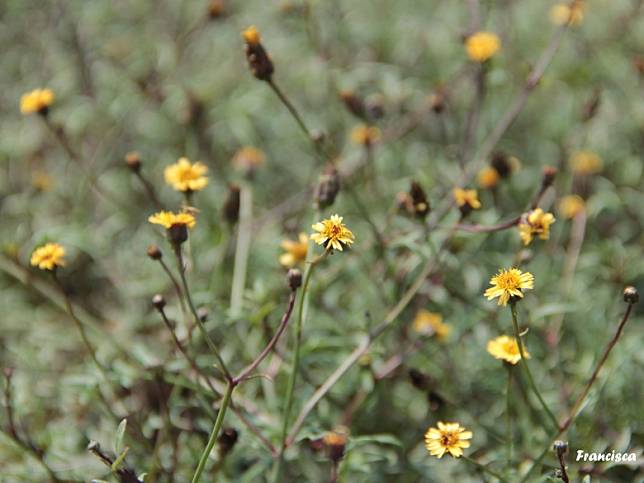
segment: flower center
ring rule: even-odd
[[[458,436],[456,433],[452,432],[446,432],[444,433],[443,433],[440,440],[442,445],[445,446],[451,446],[455,444],[458,440]]]
[[[519,288],[520,284],[520,279],[518,275],[512,272],[506,272],[499,275],[497,279],[497,284],[499,288],[506,289],[515,289]]]

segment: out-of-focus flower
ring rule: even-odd
[[[41,170],[35,170],[32,175],[32,185],[39,191],[47,191],[52,188],[53,181],[52,177],[45,171]]]
[[[430,455],[438,457],[440,459],[445,453],[449,453],[453,457],[458,458],[463,455],[463,449],[470,447],[470,440],[473,435],[471,431],[468,431],[457,422],[449,423],[437,422],[438,428],[430,427],[425,434],[425,446]]]
[[[348,438],[348,428],[340,427],[332,431],[326,432],[322,439],[328,456],[330,460],[336,462],[343,458]]]
[[[550,10],[550,20],[556,25],[562,25],[577,26],[581,24],[583,20],[585,5],[583,1],[579,0],[573,2],[572,5],[561,3],[554,5]]]
[[[372,145],[380,141],[381,137],[381,133],[380,129],[374,126],[360,125],[353,128],[351,132],[351,137],[352,141],[356,144],[367,146]]]
[[[489,341],[487,345],[487,352],[495,358],[501,360],[503,360],[513,365],[517,364],[521,358],[519,347],[516,338],[505,335],[503,335]],[[530,355],[524,348],[524,352],[526,359],[530,359]]]
[[[544,212],[541,208],[537,208],[524,214],[521,219],[518,226],[520,236],[523,244],[527,246],[531,243],[533,236],[538,235],[540,239],[545,240],[549,239],[549,231],[550,225],[556,221],[552,213]]]
[[[282,254],[279,259],[280,264],[288,268],[293,267],[299,263],[303,263],[306,259],[308,248],[308,235],[305,233],[300,233],[297,241],[289,240],[282,240],[281,245],[282,249],[284,249],[286,253]]]
[[[453,196],[456,203],[459,208],[475,209],[479,209],[481,206],[478,196],[477,190],[471,189],[454,188],[453,192]]]
[[[585,202],[580,196],[576,195],[568,195],[561,198],[558,205],[558,210],[561,215],[564,219],[571,219],[575,217],[585,209]]]
[[[489,300],[499,297],[498,305],[506,306],[510,299],[514,297],[523,298],[523,290],[534,289],[534,276],[529,272],[523,272],[516,268],[511,268],[506,270],[500,270],[498,274],[490,279],[490,283],[492,286],[485,291],[484,296]]]
[[[485,31],[475,33],[468,37],[465,43],[466,51],[470,59],[476,62],[485,62],[497,53],[501,47],[501,43],[499,38],[495,33]]]
[[[64,247],[57,243],[48,243],[35,249],[31,256],[30,263],[32,266],[36,266],[42,270],[49,270],[51,271],[58,267],[65,267],[64,255],[65,257],[65,251]]]
[[[247,146],[237,151],[232,160],[233,166],[247,173],[251,173],[256,169],[260,167],[265,163],[266,159],[264,152],[256,148]]]
[[[22,114],[28,114],[36,112],[40,114],[47,114],[49,107],[53,104],[55,97],[54,92],[48,88],[43,88],[41,89],[36,89],[21,96],[20,103],[20,109]]]
[[[249,68],[254,76],[259,80],[270,81],[274,71],[274,67],[270,57],[261,43],[261,36],[258,30],[255,26],[250,26],[242,32],[242,36],[246,44],[245,50]]]
[[[354,241],[354,234],[342,223],[343,218],[336,214],[311,226],[317,232],[310,235],[311,239],[319,245],[325,245],[326,250],[333,249],[343,251],[343,245],[351,246]]]
[[[445,339],[451,331],[451,327],[443,322],[442,316],[438,313],[431,312],[426,310],[420,310],[415,317],[412,326],[414,331],[420,334],[430,336],[435,334],[440,339]]]
[[[184,212],[176,213],[166,211],[162,211],[148,217],[148,221],[153,224],[157,224],[162,226],[168,230],[176,226],[184,226],[191,229],[196,225],[196,219],[192,214]]]
[[[479,186],[483,189],[490,189],[496,187],[500,179],[499,172],[494,168],[489,166],[482,169],[478,174],[477,178]]]
[[[208,183],[208,178],[206,174],[208,170],[207,166],[200,162],[191,163],[188,158],[182,157],[176,163],[166,167],[164,173],[166,183],[178,191],[184,192],[199,191],[206,187]]]
[[[600,172],[603,166],[602,159],[594,152],[586,150],[582,150],[572,154],[569,161],[571,167],[574,173],[584,175],[588,175]]]

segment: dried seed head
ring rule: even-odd
[[[188,228],[186,224],[173,224],[167,231],[168,238],[171,243],[176,249],[188,239]]]
[[[139,153],[135,151],[126,154],[125,159],[126,164],[134,173],[138,173],[141,169],[142,163]]]
[[[270,81],[274,71],[274,67],[269,55],[264,48],[261,42],[261,37],[256,27],[252,26],[242,32],[242,36],[246,42],[245,51],[250,71],[258,80]]]
[[[333,431],[330,431],[325,434],[323,438],[323,442],[328,456],[331,461],[336,462],[343,458],[348,440],[348,429],[341,427]]]
[[[158,310],[161,311],[163,310],[166,304],[166,302],[164,298],[161,294],[157,294],[153,296],[152,302],[153,306]]]
[[[235,428],[229,427],[223,429],[217,440],[219,451],[222,457],[230,452],[233,448],[237,442],[239,435],[238,431]]]
[[[624,298],[624,301],[630,304],[634,304],[638,303],[639,299],[639,294],[637,289],[633,286],[627,286],[624,290],[623,294]]]
[[[240,200],[240,186],[237,184],[230,184],[228,187],[228,194],[223,206],[222,211],[224,219],[231,225],[235,224],[239,220]]]
[[[222,0],[211,0],[208,7],[208,14],[210,18],[214,20],[223,16],[225,8],[224,1]]]
[[[509,157],[506,153],[498,151],[494,153],[490,162],[490,164],[497,172],[501,178],[506,178],[511,175],[512,170],[512,166],[510,162]]]
[[[287,271],[287,279],[289,287],[293,291],[297,290],[302,284],[302,272],[298,269],[292,268]]]
[[[556,440],[553,445],[554,450],[558,456],[562,456],[565,455],[568,449],[568,443],[564,441],[558,440]]]
[[[155,260],[160,260],[162,257],[162,253],[160,249],[157,245],[153,244],[147,247],[147,254],[150,259]]]
[[[340,97],[345,106],[348,111],[358,118],[366,120],[366,107],[363,99],[353,92],[354,91],[346,90],[341,92],[340,93]]]
[[[340,177],[338,171],[330,162],[325,168],[320,177],[314,193],[314,198],[318,208],[323,209],[333,205],[340,190]]]

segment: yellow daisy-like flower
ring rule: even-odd
[[[553,6],[550,10],[550,20],[556,25],[562,25],[577,26],[582,23],[584,15],[585,6],[583,1],[576,1],[571,5],[561,3]]]
[[[467,38],[465,45],[466,51],[470,59],[476,62],[485,62],[497,53],[501,47],[501,43],[499,37],[495,34],[491,32],[477,32]]]
[[[523,290],[534,289],[534,276],[529,272],[523,272],[516,268],[511,268],[506,270],[500,270],[498,274],[490,279],[490,284],[494,286],[489,288],[485,291],[484,295],[489,300],[499,297],[498,305],[506,306],[511,297],[516,297],[523,298]]]
[[[21,96],[20,103],[20,109],[22,114],[28,114],[36,112],[44,114],[53,103],[55,98],[54,93],[51,89],[47,88],[42,89],[36,89]]]
[[[540,207],[523,215],[521,221],[518,226],[519,232],[521,239],[526,246],[530,244],[534,235],[538,235],[540,239],[545,240],[549,239],[549,231],[550,225],[556,221],[552,213],[544,212]]]
[[[48,243],[34,250],[30,260],[30,264],[37,267],[42,270],[53,270],[57,267],[64,267],[65,263],[64,259],[65,253],[64,247],[57,243]]]
[[[477,180],[480,187],[484,189],[490,189],[495,187],[498,183],[500,179],[500,175],[496,169],[490,166],[489,166],[482,169],[478,174]]]
[[[438,428],[430,427],[425,434],[425,446],[430,455],[442,458],[445,453],[449,453],[453,457],[458,458],[463,455],[463,449],[470,447],[470,440],[473,435],[471,431],[468,431],[457,422],[449,423],[437,422]]]
[[[415,317],[412,326],[414,331],[422,335],[430,336],[435,334],[439,339],[443,339],[447,337],[451,331],[451,327],[443,322],[442,316],[438,313],[431,312],[426,310],[420,310]]]
[[[153,224],[158,224],[169,230],[173,227],[182,225],[192,229],[196,224],[196,219],[192,214],[184,212],[176,213],[166,211],[162,211],[148,217],[148,221]]]
[[[279,263],[287,268],[291,268],[296,265],[305,261],[308,250],[308,235],[305,233],[300,233],[297,241],[289,240],[283,240],[281,243],[281,247],[287,252],[280,256]]]
[[[191,163],[188,158],[182,157],[176,163],[166,167],[164,173],[165,180],[168,185],[172,186],[175,190],[184,192],[195,191],[199,191],[206,187],[209,179],[205,176],[208,170],[207,166],[200,162]]]
[[[503,335],[489,341],[487,345],[487,352],[495,358],[501,360],[503,360],[513,365],[517,364],[521,358],[519,347],[516,338],[505,335]],[[526,359],[530,359],[530,354],[526,351],[524,346],[524,352]]]
[[[582,150],[572,154],[569,162],[572,169],[575,174],[588,175],[597,173],[601,171],[603,164],[602,159],[594,152],[586,150]]]
[[[343,244],[349,246],[354,242],[354,234],[342,223],[343,218],[336,214],[311,226],[317,232],[310,235],[312,240],[319,245],[324,245],[327,250],[332,249],[343,250]]]
[[[242,32],[242,36],[246,43],[250,45],[258,45],[261,41],[261,37],[259,32],[257,28],[253,25],[254,26],[250,26],[243,31]]]
[[[374,126],[360,125],[353,128],[351,132],[351,139],[353,143],[360,145],[372,145],[380,141],[381,137],[381,133],[380,129]]]
[[[580,196],[576,195],[569,195],[562,197],[558,205],[558,210],[564,219],[571,219],[575,217],[580,213],[585,210],[585,202]]]
[[[232,163],[236,168],[248,171],[261,166],[265,163],[266,159],[264,152],[256,148],[247,146],[237,151],[233,158]]]
[[[459,188],[454,188],[453,193],[454,199],[459,207],[463,207],[467,206],[472,209],[478,209],[482,206],[478,199],[478,195],[477,190],[471,190]]]

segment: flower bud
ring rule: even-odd
[[[543,170],[542,187],[544,189],[552,185],[554,181],[556,175],[558,171],[556,167],[550,166],[546,166]]]
[[[317,205],[320,209],[323,209],[333,205],[340,190],[340,177],[338,171],[332,164],[328,164],[322,173],[319,178],[318,184],[315,189],[314,198]]]
[[[160,249],[157,245],[153,244],[147,247],[147,254],[150,259],[154,260],[158,260],[162,259],[162,253]]]
[[[561,457],[561,456],[565,455],[568,449],[568,443],[564,441],[558,440],[556,440],[553,445],[553,449],[556,453],[557,455]]]
[[[300,270],[292,268],[288,270],[287,275],[288,284],[291,290],[294,291],[300,287],[302,283],[302,274]]]
[[[239,219],[240,201],[240,186],[236,184],[230,184],[228,187],[228,195],[225,201],[222,209],[223,217],[228,223],[232,225],[236,223]]]
[[[336,430],[327,432],[322,439],[328,456],[331,461],[336,462],[343,458],[345,451],[348,438],[348,431],[344,428],[340,428]]]
[[[161,294],[157,294],[153,296],[152,302],[153,306],[158,310],[161,311],[163,310],[166,304],[166,302],[164,298]]]
[[[362,119],[366,119],[366,107],[364,102],[362,98],[357,95],[352,91],[346,91],[340,92],[340,97],[345,106],[347,110],[355,116]]]
[[[221,456],[224,456],[230,452],[233,448],[237,442],[239,435],[238,431],[235,428],[229,427],[223,429],[217,440],[219,451]]]
[[[132,172],[136,173],[140,172],[141,167],[142,163],[139,153],[135,151],[126,154],[125,161],[126,165],[130,168]]]
[[[638,303],[639,299],[639,294],[637,289],[633,286],[627,286],[624,290],[623,294],[624,298],[624,301],[630,304],[634,304]]]
[[[171,244],[175,247],[177,247],[184,243],[188,238],[188,227],[182,223],[173,224],[167,231],[168,238]]]
[[[224,15],[225,6],[223,0],[211,0],[208,7],[208,12],[209,18],[213,20],[219,18]]]
[[[512,167],[509,158],[507,154],[499,151],[494,153],[490,162],[491,167],[494,168],[501,178],[506,178],[510,175],[512,171]]]
[[[425,218],[430,210],[430,205],[426,197],[426,195],[421,185],[417,181],[412,181],[410,187],[409,193],[413,206],[413,213],[416,217],[421,218]]]
[[[268,54],[261,43],[261,38],[259,32],[256,27],[252,26],[242,32],[242,36],[246,43],[245,51],[250,71],[258,80],[270,81],[274,71],[274,67]]]
[[[206,307],[201,307],[197,310],[197,314],[201,322],[206,322],[208,318],[209,314],[208,309],[204,308]]]

